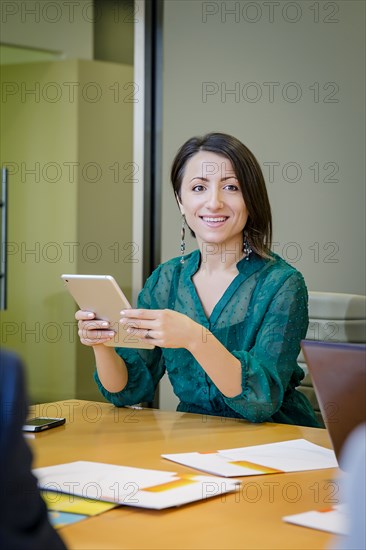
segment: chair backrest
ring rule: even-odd
[[[322,341],[336,342],[366,343],[366,296],[360,295],[325,292],[321,292],[309,291],[309,324],[306,339]],[[297,389],[305,394],[310,401],[320,424],[324,427],[324,424],[316,397],[311,378],[306,365],[302,352],[301,352],[298,358],[298,362],[305,372],[305,377],[300,385]]]

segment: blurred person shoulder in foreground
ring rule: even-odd
[[[16,354],[1,349],[0,354],[0,484],[1,490],[0,539],[0,547],[5,550],[65,550],[65,546],[58,534],[49,523],[46,506],[41,497],[36,480],[31,471],[32,455],[22,433],[22,427],[26,419],[27,407],[27,401],[22,363]]]
[[[363,423],[354,429],[345,442],[340,459],[340,465],[343,471],[340,479],[341,491],[341,502],[346,508],[346,513],[349,524],[349,530],[346,536],[338,538],[332,548],[334,550],[365,550],[366,546],[366,526],[365,522],[366,512],[366,423]]]

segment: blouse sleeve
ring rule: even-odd
[[[228,406],[245,418],[253,422],[261,422],[269,420],[280,409],[287,388],[297,386],[303,377],[300,368],[297,364],[297,359],[300,349],[300,340],[305,338],[308,324],[307,290],[302,276],[299,272],[295,272],[287,278],[274,297],[267,310],[258,331],[254,346],[248,351],[238,350],[230,352],[241,361],[242,369],[242,393],[232,398],[223,396]]]
[[[113,393],[106,390],[99,379],[97,371],[94,374],[94,378],[102,395],[109,401],[117,406],[132,405],[144,401],[152,401],[157,386],[165,371],[165,366],[161,348],[156,347],[152,350],[125,348],[115,348],[116,352],[125,362],[128,372],[128,381],[126,386],[122,391]],[[160,266],[152,273],[138,297],[137,308],[152,309],[152,294],[159,278]]]

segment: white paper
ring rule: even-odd
[[[170,507],[183,505],[195,501],[204,501],[209,498],[229,492],[235,491],[236,487],[241,483],[237,480],[230,480],[219,477],[196,475],[198,476],[189,476],[194,483],[174,489],[164,491],[157,494],[142,490],[135,495],[136,502],[130,504],[134,506],[155,509],[162,509]]]
[[[41,488],[80,496],[87,498],[117,503],[122,502],[138,491],[145,488],[168,482],[176,477],[176,473],[127,467],[108,464],[84,461],[79,461],[32,470],[38,480]]]
[[[283,521],[301,526],[329,532],[338,535],[344,535],[348,534],[348,519],[344,511],[344,507],[338,505],[327,511],[311,511],[293,515],[283,517]]]
[[[204,500],[214,496],[233,491],[240,482],[235,480],[196,475],[180,476],[173,472],[160,471],[83,461],[79,461],[59,465],[35,469],[33,471],[38,480],[39,487],[48,491],[55,491],[91,499],[100,500],[131,506],[161,509],[199,500]]]
[[[224,477],[257,475],[280,472],[292,472],[337,467],[337,461],[333,451],[301,439],[240,448],[220,450],[215,453],[202,453],[194,452],[162,455],[163,458],[200,470]],[[238,464],[245,461],[251,464]]]
[[[219,454],[235,461],[245,460],[260,465],[288,472],[302,471],[338,467],[334,451],[312,443],[303,439],[294,440],[234,449],[218,450]]]
[[[206,454],[206,453],[201,454],[197,452],[190,453],[168,454],[160,455],[164,458],[168,460],[216,475],[227,477],[231,477],[235,476],[238,477],[248,475],[254,475],[261,472],[254,472],[253,469],[246,468],[238,465],[232,464],[230,459],[217,453]]]

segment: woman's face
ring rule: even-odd
[[[231,245],[233,251],[237,245],[242,246],[243,238],[243,231],[248,218],[248,213],[239,184],[230,160],[225,157],[212,152],[200,151],[193,156],[186,164],[181,188],[181,196],[180,205],[181,213],[185,215],[188,226],[193,230],[199,243],[226,244],[228,253]]]

